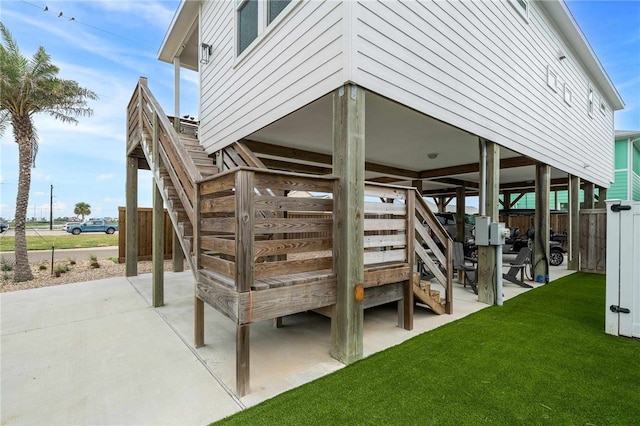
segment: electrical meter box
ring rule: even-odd
[[[490,217],[486,216],[480,216],[476,217],[475,232],[475,241],[476,245],[481,246],[489,246],[489,233]]]
[[[489,227],[489,243],[492,245],[504,245],[506,241],[506,238],[509,234],[509,230],[506,228],[504,223],[491,223]]]

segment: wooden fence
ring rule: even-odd
[[[527,229],[533,225],[534,215],[501,215],[499,221],[505,223],[507,227],[516,227],[520,228],[520,234],[521,236],[526,234]],[[550,215],[549,227],[555,232],[560,233],[569,233],[569,218],[567,213],[555,213]]]
[[[152,235],[152,227],[153,223],[152,218],[152,208],[138,208],[138,261],[148,261],[152,260],[152,250],[153,246]],[[119,212],[118,223],[119,227],[118,238],[118,257],[119,263],[125,263],[126,243],[126,207],[119,207]],[[167,211],[165,209],[165,222],[164,255],[165,259],[170,259],[172,256],[173,225]]]
[[[606,209],[582,209],[580,212],[580,270],[586,272],[605,274],[606,270]]]

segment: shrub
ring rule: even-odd
[[[14,262],[9,259],[3,257],[1,258],[0,259],[0,271],[5,272],[12,271],[14,268]]]

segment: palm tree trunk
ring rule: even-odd
[[[26,241],[26,217],[29,197],[31,178],[32,156],[32,140],[31,136],[33,127],[30,121],[29,117],[23,117],[22,123],[17,123],[14,116],[13,126],[15,135],[19,146],[19,172],[15,216],[15,266],[14,281],[19,282],[28,281],[33,279],[33,275],[29,264]]]

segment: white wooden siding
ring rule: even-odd
[[[214,51],[209,64],[201,65],[200,138],[206,150],[211,153],[257,130],[313,101],[341,85],[344,80],[343,68],[345,61],[343,50],[342,2],[303,1],[294,5],[287,15],[262,37],[258,35],[257,47],[237,64],[234,49],[234,1],[205,1],[201,9],[201,42],[212,44]]]
[[[538,5],[531,1],[528,22],[522,18],[509,2],[413,1],[384,2],[367,0],[358,2],[353,11],[356,23],[355,38],[352,44],[352,80],[368,89],[448,123],[603,186],[608,186],[612,180],[613,148],[613,113],[609,104],[605,115],[600,112],[600,90],[588,77],[583,67]],[[596,103],[592,119],[587,112],[587,94],[590,83],[596,93]],[[557,93],[547,86],[547,65],[557,73],[559,86]],[[563,85],[565,81],[573,91],[573,102],[570,107],[564,101]],[[567,54],[567,59],[560,61],[557,53],[560,48]]]

